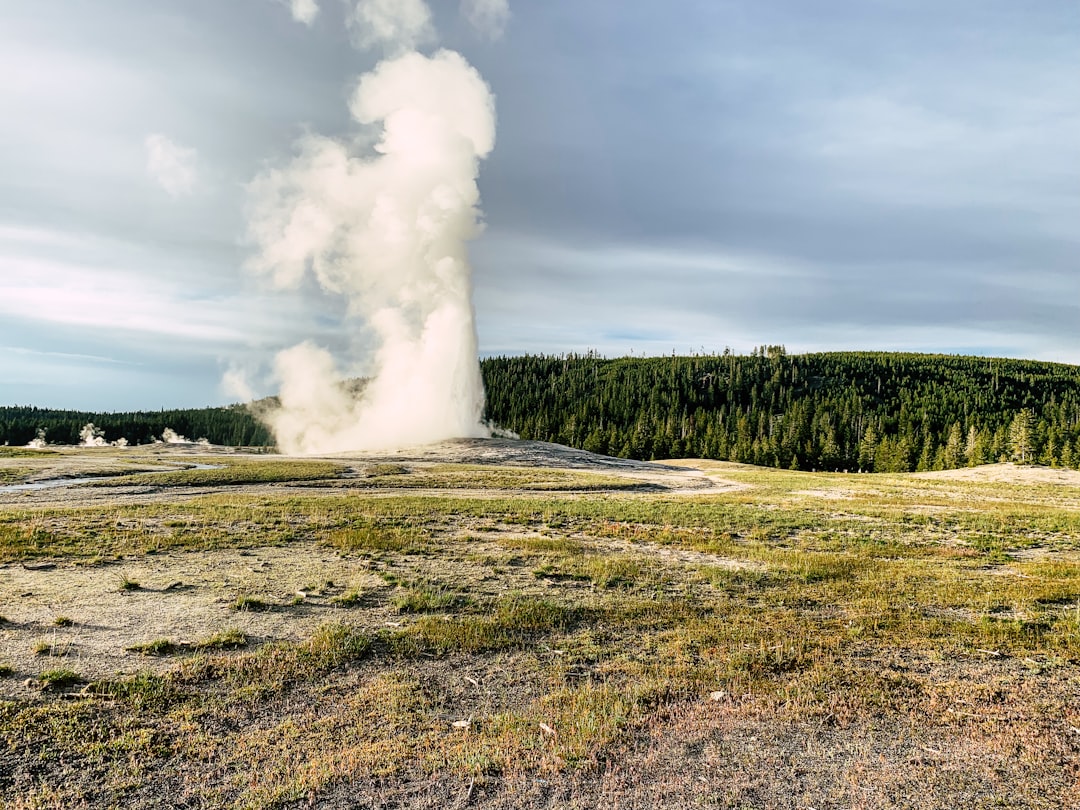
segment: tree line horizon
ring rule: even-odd
[[[608,455],[645,460],[668,458],[708,458],[790,469],[828,471],[900,472],[948,469],[1005,461],[1080,468],[1080,367],[1041,361],[950,355],[877,352],[832,352],[788,354],[783,346],[762,346],[746,356],[731,353],[678,356],[605,358],[596,353],[490,357],[480,361],[487,394],[485,419],[526,439],[553,442]],[[167,427],[187,436],[229,446],[271,447],[274,439],[249,406],[235,405],[217,408],[105,413],[42,409],[29,406],[0,407],[0,444],[25,445],[43,429],[50,444],[77,444],[84,424],[93,422],[110,442],[122,438],[131,444],[148,444]]]

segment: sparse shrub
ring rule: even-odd
[[[9,677],[14,674],[14,669],[10,665],[4,664],[0,664],[0,678]]]
[[[74,621],[69,617],[61,615],[54,618],[53,624],[58,627],[69,627],[74,625]]]
[[[232,604],[232,609],[239,611],[262,611],[264,612],[272,610],[272,606],[264,601],[257,598],[245,596],[240,596]]]
[[[36,656],[49,656],[60,657],[66,655],[68,650],[66,646],[57,646],[45,640],[39,640],[34,645],[33,650]]]
[[[121,575],[119,581],[118,590],[123,591],[134,591],[141,590],[142,587],[140,583],[131,579],[126,575]]]

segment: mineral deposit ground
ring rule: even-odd
[[[813,474],[696,460],[646,463],[603,457],[554,445],[507,440],[468,440],[394,452],[295,458],[202,446],[0,449],[0,808],[375,808],[683,808],[1058,808],[1080,806],[1080,473],[1001,464],[938,474]]]

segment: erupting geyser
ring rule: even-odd
[[[383,449],[453,438],[491,435],[482,421],[484,397],[477,356],[477,344],[466,243],[481,230],[477,178],[480,161],[493,150],[495,135],[494,99],[488,85],[460,54],[442,49],[429,56],[412,49],[431,35],[430,15],[422,2],[361,1],[352,17],[361,43],[380,43],[390,55],[358,81],[348,106],[359,131],[351,140],[309,135],[298,141],[296,155],[287,167],[265,171],[251,185],[250,232],[259,250],[249,265],[281,287],[297,287],[310,272],[325,291],[346,297],[349,313],[376,342],[367,367],[359,372],[368,379],[359,394],[344,387],[336,362],[328,351],[308,341],[278,354],[274,367],[280,382],[280,406],[266,417],[283,452],[305,454],[360,449]]]

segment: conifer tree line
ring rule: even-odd
[[[802,470],[897,471],[936,470],[1006,461],[1080,468],[1080,367],[1043,362],[958,356],[855,352],[788,355],[782,346],[767,346],[746,357],[734,354],[607,359],[594,355],[496,357],[483,361],[488,419],[529,439],[551,441],[600,453],[638,459],[699,457]]]
[[[782,346],[767,346],[747,356],[732,354],[607,359],[591,353],[581,355],[496,357],[481,362],[487,393],[486,419],[527,439],[555,442],[596,452],[641,460],[700,457],[803,470],[898,471],[947,469],[1006,460],[1080,468],[1080,367],[1045,362],[938,355],[854,352],[788,355]],[[272,446],[272,435],[247,407],[234,407],[122,413],[93,413],[26,407],[0,407],[0,444],[25,445],[42,429],[49,444],[79,444],[81,429],[91,421],[109,441],[148,444],[169,428],[185,436],[227,446]]]
[[[183,409],[146,412],[98,413],[47,409],[34,407],[0,407],[0,444],[24,446],[36,437],[39,430],[44,431],[45,441],[51,444],[79,444],[81,430],[90,422],[103,433],[103,438],[110,443],[122,439],[132,445],[147,444],[161,438],[166,428],[192,440],[204,438],[215,444],[231,446],[267,446],[273,443],[268,430],[243,405],[219,408]]]

